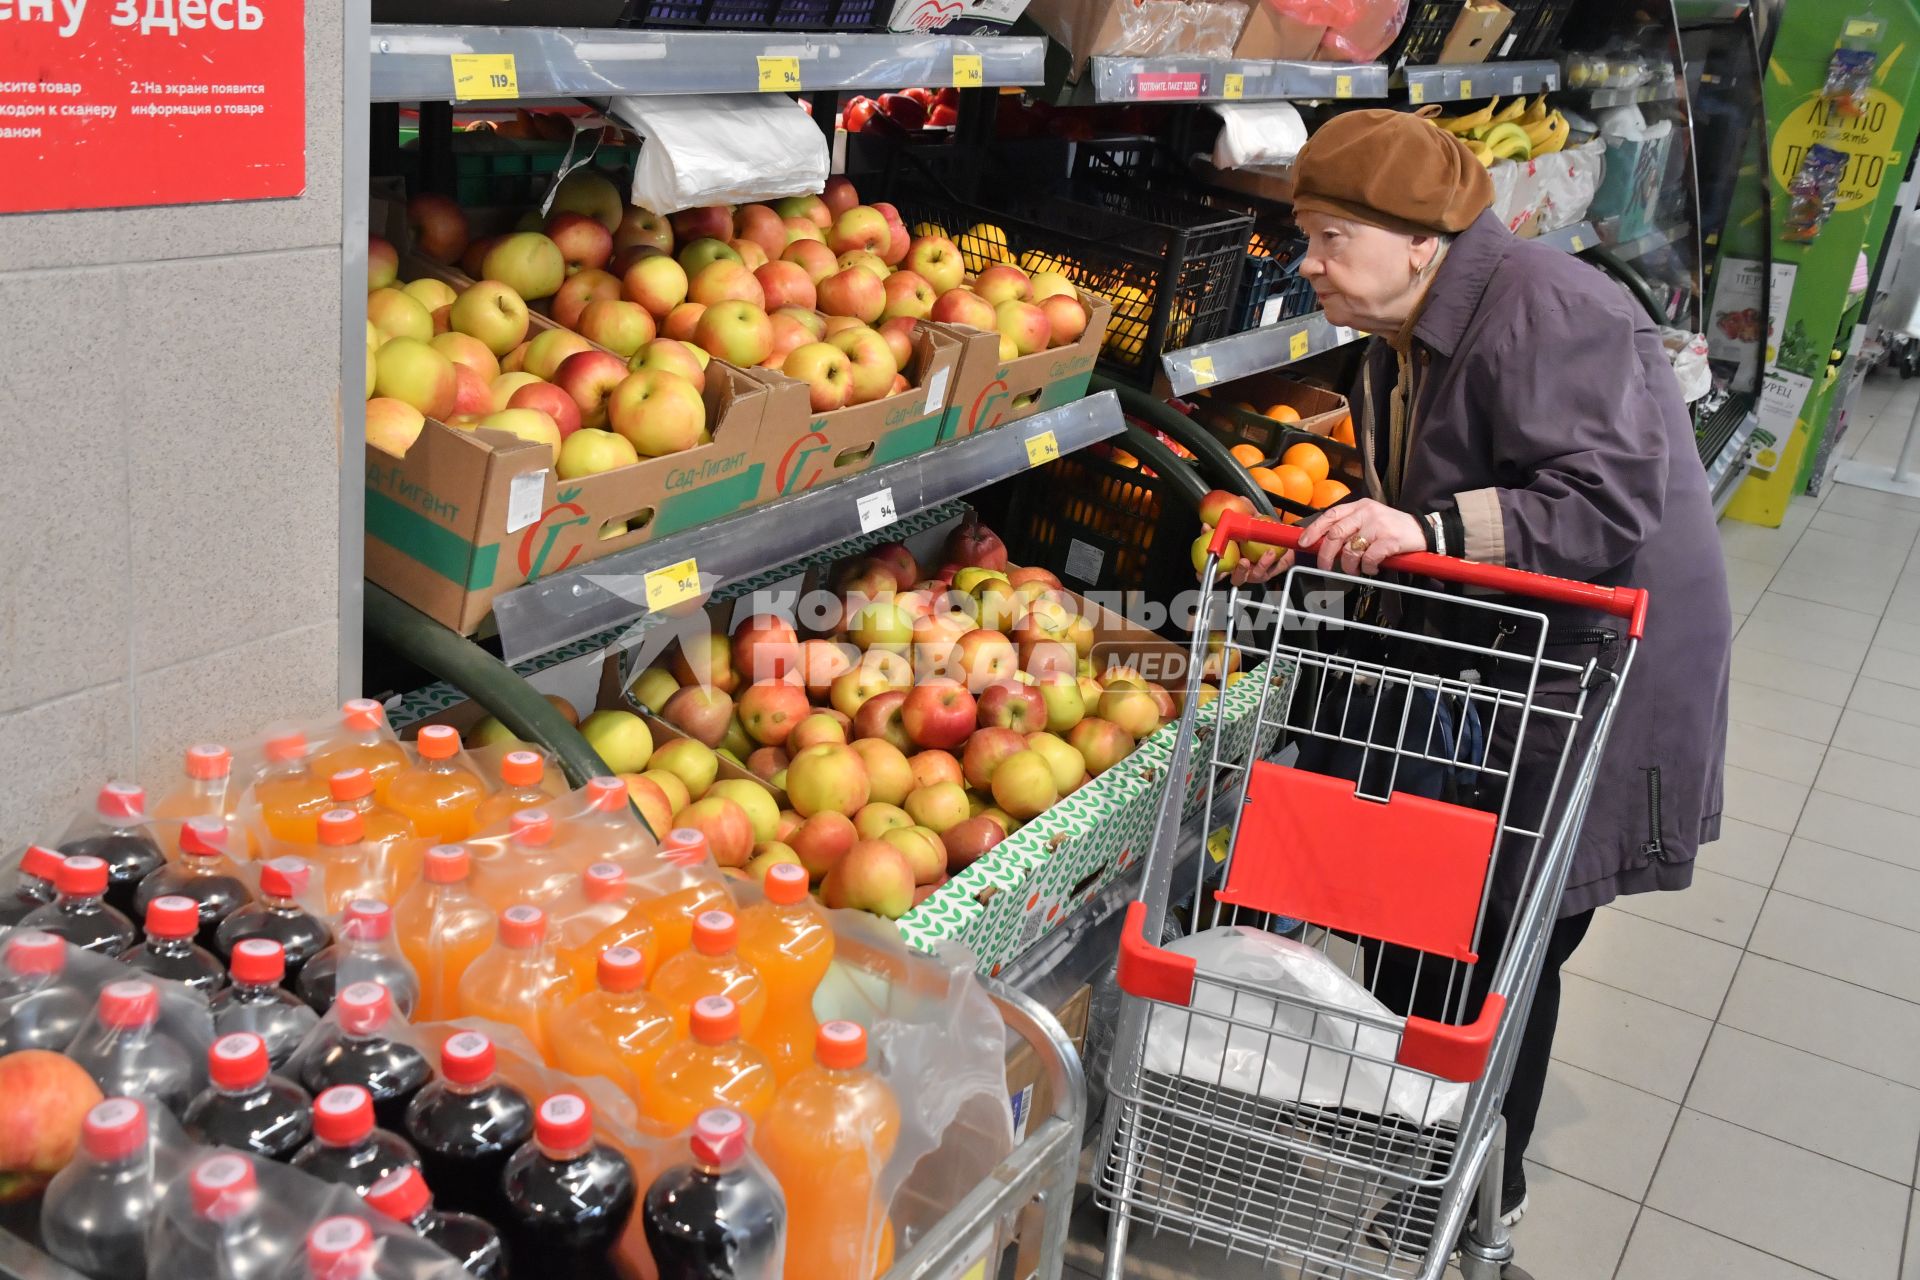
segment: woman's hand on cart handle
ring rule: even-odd
[[[1316,560],[1320,569],[1375,576],[1390,557],[1426,549],[1426,538],[1418,518],[1372,499],[1361,499],[1329,509],[1298,530],[1297,545],[1301,551],[1317,551]],[[1267,551],[1254,560],[1243,559],[1231,573],[1235,584],[1264,583],[1291,566],[1295,557],[1291,550],[1279,553]]]
[[[1628,620],[1631,639],[1643,638],[1648,602],[1647,592],[1636,588],[1603,586],[1419,551],[1390,556],[1377,567],[1498,592],[1588,608]],[[1302,529],[1236,512],[1225,513],[1214,530],[1209,549],[1218,556],[1229,542],[1263,542],[1283,549],[1283,555],[1264,555],[1250,569],[1247,581],[1264,581],[1293,563],[1292,551],[1304,545],[1308,534],[1335,512],[1330,510]],[[1257,577],[1269,558],[1275,561],[1264,577]]]

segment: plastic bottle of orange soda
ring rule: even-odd
[[[503,823],[514,813],[525,809],[546,807],[553,799],[542,784],[545,772],[545,761],[539,752],[528,750],[509,751],[501,760],[500,775],[503,787],[481,803],[474,816],[475,829],[485,831]]]
[[[308,763],[308,744],[304,734],[296,731],[278,735],[265,744],[266,767],[251,789],[268,834],[275,840],[302,845],[313,845],[318,842],[317,819],[333,805],[323,776],[314,774]]]
[[[226,747],[216,744],[200,744],[186,749],[183,777],[163,798],[153,811],[154,829],[168,858],[173,859],[178,855],[181,827],[189,819],[197,817],[229,818],[237,806],[229,803],[232,755]]]
[[[774,1074],[764,1055],[741,1040],[738,1010],[730,999],[715,995],[696,1000],[690,1018],[691,1038],[671,1045],[660,1057],[653,1070],[650,1088],[643,1089],[640,1101],[644,1113],[666,1132],[686,1130],[701,1111],[716,1106],[736,1110],[758,1124],[775,1100],[776,1084]]]
[[[577,883],[579,869],[564,858],[554,842],[555,820],[546,809],[524,809],[509,816],[510,833],[503,842],[490,838],[475,843],[486,852],[475,859],[473,871],[474,890],[497,911],[518,903],[529,903],[548,909],[556,907]]]
[[[892,1235],[875,1185],[898,1140],[901,1120],[897,1101],[884,1081],[867,1069],[866,1031],[854,1022],[830,1021],[818,1027],[814,1064],[784,1086],[758,1131],[757,1146],[788,1199],[786,1276],[870,1277],[880,1273],[883,1243]]]
[[[421,760],[396,771],[387,784],[384,804],[407,820],[416,835],[435,843],[460,842],[472,836],[474,814],[490,790],[484,780],[461,758],[459,733],[448,725],[431,725],[421,728],[416,743]]]
[[[638,875],[655,864],[657,842],[648,832],[633,807],[626,783],[618,777],[595,777],[581,787],[578,806],[565,813],[557,839],[570,856],[582,865],[599,861],[615,862],[627,869],[630,875]]]
[[[384,803],[387,784],[409,763],[405,750],[387,730],[384,707],[376,699],[356,698],[343,703],[338,730],[317,747],[310,762],[315,773],[322,778],[331,778],[336,772],[356,768],[365,769],[373,781],[373,794],[378,802]]]
[[[548,1028],[554,1067],[576,1076],[603,1076],[615,1082],[640,1106],[643,1099],[643,1082],[650,1081],[657,1060],[679,1038],[670,1011],[644,987],[649,970],[641,951],[628,945],[605,949],[597,959],[596,989],[578,998],[550,1018]]]
[[[600,862],[590,865],[554,911],[557,955],[568,979],[570,998],[578,998],[597,989],[602,953],[611,948],[632,948],[641,954],[648,974],[658,971],[657,945],[652,925],[636,899],[624,869],[614,863]]]
[[[545,1023],[560,995],[561,977],[549,945],[547,915],[538,906],[521,902],[499,913],[495,944],[470,964],[456,986],[460,1015],[490,1019],[522,1030],[544,1060],[549,1049]]]
[[[337,772],[328,779],[330,794],[337,808],[350,809],[362,815],[363,841],[368,859],[370,879],[380,887],[373,895],[393,902],[418,879],[425,844],[412,834],[411,828],[405,819],[375,803],[373,777],[365,768],[356,767]]]
[[[732,908],[732,899],[711,863],[706,838],[702,833],[689,827],[672,830],[661,843],[659,860],[640,883],[643,910],[654,931],[660,958],[664,960],[685,951],[691,944],[694,919],[708,910]]]
[[[760,975],[738,955],[739,922],[731,911],[719,909],[703,912],[693,923],[691,948],[663,961],[649,986],[654,994],[673,1013],[678,1031],[687,1035],[691,1008],[698,999],[710,995],[726,996],[736,1007],[740,1035],[751,1042],[767,1010],[768,990]]]
[[[399,946],[420,979],[421,993],[417,1017],[421,1021],[439,1021],[458,1017],[457,991],[460,979],[474,961],[494,943],[497,917],[473,891],[469,881],[470,854],[463,845],[439,845],[426,850],[420,879],[400,898],[394,914]]]
[[[379,885],[373,858],[364,842],[364,819],[358,811],[344,807],[324,811],[316,821],[316,843],[311,852],[312,859],[320,871],[327,914],[336,916],[354,899],[362,897],[387,900]]]
[[[809,878],[804,868],[794,864],[777,864],[769,869],[763,885],[767,901],[747,907],[740,913],[738,955],[758,973],[767,990],[767,1011],[758,1029],[747,1038],[767,1055],[783,1084],[813,1062],[818,1024],[811,1009],[814,993],[831,965],[835,939],[825,914],[809,897]]]

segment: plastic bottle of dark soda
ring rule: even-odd
[[[545,1099],[536,1115],[534,1139],[510,1157],[503,1178],[508,1207],[504,1226],[512,1257],[541,1261],[549,1274],[596,1278],[614,1274],[608,1252],[622,1235],[635,1206],[637,1191],[633,1171],[625,1157],[611,1147],[594,1141],[592,1109],[581,1096],[564,1092]]]
[[[153,899],[147,906],[145,917],[146,940],[118,957],[133,968],[180,983],[210,997],[226,986],[228,977],[218,958],[194,941],[199,931],[199,906],[190,898],[169,895]]]
[[[229,972],[232,984],[213,998],[210,1007],[216,1036],[246,1031],[260,1036],[266,1046],[273,1069],[285,1067],[319,1018],[307,1005],[280,985],[285,973],[284,951],[279,943],[267,938],[242,939],[233,948]]]
[[[448,1037],[441,1047],[440,1079],[424,1087],[408,1107],[404,1131],[419,1153],[422,1167],[442,1206],[493,1221],[503,1221],[506,1205],[501,1183],[507,1161],[534,1133],[534,1108],[524,1093],[495,1075],[495,1047],[485,1034],[463,1030]]]
[[[367,1206],[412,1228],[416,1233],[448,1253],[476,1280],[506,1280],[507,1258],[498,1232],[480,1218],[465,1213],[436,1211],[428,1183],[418,1168],[403,1168],[385,1178],[366,1195]]]
[[[313,1109],[314,1138],[294,1155],[291,1165],[321,1179],[347,1186],[363,1198],[379,1181],[401,1167],[418,1167],[418,1157],[410,1145],[400,1136],[375,1126],[372,1100],[366,1089],[356,1085],[338,1085],[316,1096]]]
[[[308,1055],[301,1067],[301,1083],[315,1095],[335,1085],[352,1084],[364,1087],[372,1097],[378,1121],[383,1127],[398,1132],[402,1128],[409,1104],[431,1077],[432,1071],[423,1053],[392,1036],[394,1009],[390,993],[379,982],[353,982],[341,992],[337,1010],[339,1038]]]
[[[81,1129],[81,1156],[50,1183],[41,1207],[41,1236],[49,1254],[94,1280],[124,1280],[146,1274],[146,1232],[158,1195],[146,1108],[139,1100],[112,1096],[89,1110]]]
[[[393,912],[385,902],[369,898],[357,898],[346,906],[335,941],[311,961],[302,972],[296,989],[316,1012],[326,1013],[341,986],[364,981],[376,981],[387,988],[397,1009],[410,1017],[419,999],[419,981],[393,938]]]
[[[273,1280],[299,1242],[268,1223],[251,1157],[237,1152],[221,1152],[202,1157],[188,1176],[190,1214],[181,1221],[163,1213],[148,1234],[148,1280]]]
[[[181,826],[179,836],[179,861],[166,864],[141,881],[135,896],[135,909],[143,917],[148,905],[157,897],[173,895],[193,899],[199,908],[200,926],[196,941],[211,950],[216,946],[219,925],[252,899],[248,888],[236,875],[229,859],[230,827],[221,817],[202,816],[189,818]]]
[[[30,913],[53,901],[57,892],[55,881],[63,857],[57,851],[42,845],[30,845],[24,852],[14,883],[6,894],[0,897],[0,926],[15,926]]]
[[[85,991],[66,979],[67,943],[54,935],[36,930],[16,930],[8,937],[0,955],[0,1056],[29,1048],[62,1053],[73,1040],[94,1004]]]
[[[273,1074],[265,1042],[255,1034],[242,1031],[215,1039],[208,1053],[210,1086],[189,1105],[182,1121],[187,1133],[201,1143],[251,1152],[275,1161],[286,1161],[312,1137],[312,1103],[308,1094],[292,1081]]]
[[[234,946],[246,938],[265,937],[281,944],[286,971],[284,984],[293,987],[308,962],[328,947],[333,937],[325,921],[303,909],[297,898],[308,891],[312,872],[310,863],[300,857],[286,856],[263,863],[260,870],[260,900],[239,908],[224,921],[217,931],[216,951],[224,958],[231,958]]]
[[[747,1162],[748,1127],[738,1112],[715,1108],[697,1116],[691,1140],[692,1163],[665,1170],[648,1189],[643,1208],[645,1234],[661,1280],[779,1280],[784,1262],[785,1208],[779,1189],[770,1179]]]
[[[109,984],[100,990],[94,1017],[85,1024],[65,1052],[90,1074],[106,1096],[125,1096],[157,1101],[178,1117],[197,1092],[195,1065],[187,1047],[159,1024],[160,991],[152,981],[135,978]]]
[[[107,864],[110,883],[106,893],[108,903],[126,915],[137,915],[134,900],[139,882],[165,863],[165,853],[147,826],[145,790],[136,784],[112,782],[102,787],[97,797],[94,818],[59,843],[59,851],[67,856],[95,856]]]
[[[103,896],[108,886],[108,865],[96,856],[74,856],[65,858],[56,874],[57,895],[54,901],[31,912],[20,921],[20,928],[35,929],[59,936],[79,948],[114,958],[132,946],[138,933],[126,915],[106,903]]]

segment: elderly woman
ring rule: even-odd
[[[1554,247],[1513,237],[1493,212],[1490,176],[1458,139],[1410,114],[1366,109],[1333,118],[1297,156],[1295,212],[1310,245],[1302,266],[1330,322],[1371,332],[1353,399],[1356,437],[1366,460],[1367,496],[1325,511],[1304,529],[1300,548],[1324,569],[1375,575],[1389,556],[1423,550],[1604,585],[1642,587],[1651,594],[1648,629],[1618,707],[1509,1089],[1503,1218],[1516,1221],[1526,1202],[1524,1156],[1542,1095],[1559,1004],[1559,969],[1584,937],[1596,909],[1623,894],[1686,888],[1698,845],[1719,835],[1731,623],[1720,541],[1688,414],[1655,327],[1632,299],[1601,272]],[[1547,656],[1565,662],[1609,661],[1618,643],[1618,624],[1597,615],[1520,602],[1548,613]],[[1287,566],[1293,553],[1236,570],[1240,581],[1264,581]],[[1518,885],[1497,879],[1489,911],[1509,919]]]

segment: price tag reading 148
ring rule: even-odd
[[[955,54],[952,58],[952,77],[954,86],[961,88],[973,88],[982,87],[984,83],[983,62],[980,54]]]
[[[649,612],[661,612],[685,601],[697,598],[701,592],[699,570],[695,559],[689,559],[651,571],[645,575],[644,582],[647,604]]]

